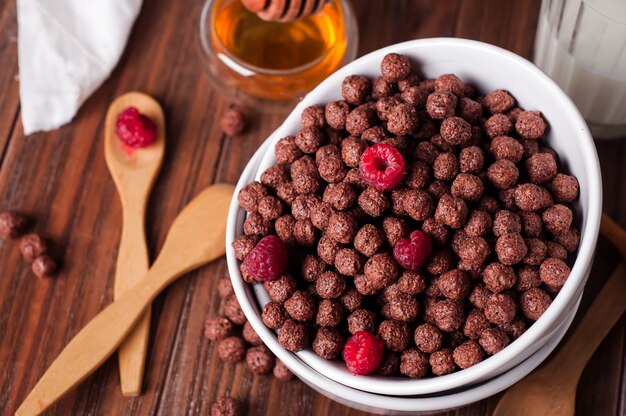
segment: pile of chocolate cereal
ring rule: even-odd
[[[520,109],[508,91],[499,89],[483,95],[451,73],[423,81],[412,69],[408,57],[391,53],[381,60],[381,76],[371,80],[361,75],[350,75],[341,83],[343,100],[306,108],[301,114],[301,132],[281,139],[275,147],[276,165],[264,171],[259,182],[250,183],[237,195],[241,207],[247,211],[242,235],[232,244],[246,281],[263,283],[272,300],[263,309],[264,324],[279,331],[278,340],[283,347],[295,352],[308,347],[325,359],[343,358],[351,369],[344,346],[358,334],[366,333],[383,342],[376,366],[365,371],[390,376],[403,375],[414,378],[443,375],[469,367],[500,351],[517,338],[544,313],[567,280],[580,237],[569,203],[577,199],[579,190],[576,178],[560,171],[558,154],[541,140],[548,126],[540,111]]]

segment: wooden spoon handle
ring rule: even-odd
[[[561,373],[561,380],[578,380],[587,363],[599,345],[626,310],[626,268],[623,263],[618,266],[595,299],[570,337],[548,365],[556,374]]]

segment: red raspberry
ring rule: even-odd
[[[380,365],[383,355],[383,347],[384,343],[371,333],[364,331],[359,331],[349,338],[344,347],[343,353],[343,357],[349,370],[355,374],[360,375],[366,375],[376,370]]]
[[[405,160],[397,149],[389,144],[380,143],[367,148],[362,155],[360,162],[359,168],[361,175],[368,184],[381,191],[393,189],[401,182],[405,174]]]
[[[251,252],[245,258],[243,262],[243,268],[247,274],[251,276],[257,281],[270,281],[278,279],[285,271],[287,260],[287,250],[285,245],[281,239],[273,235],[268,235],[260,240]]]
[[[150,118],[139,112],[137,108],[133,107],[128,107],[119,114],[116,121],[116,134],[123,143],[133,148],[140,148],[148,146],[156,140],[157,130],[155,123]]]
[[[432,244],[429,236],[421,231],[417,230],[412,232],[408,238],[403,238],[396,243],[393,253],[396,260],[403,268],[410,270],[419,270],[426,261],[432,252]]]

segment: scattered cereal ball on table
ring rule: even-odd
[[[115,128],[116,134],[122,143],[132,148],[141,148],[146,147],[153,143],[157,137],[157,126],[149,117],[139,112],[138,108],[132,107],[128,107],[118,114],[116,121]]]
[[[248,369],[255,374],[266,374],[273,370],[275,363],[275,357],[265,345],[258,345],[248,349],[246,353],[246,361]]]
[[[47,244],[45,240],[40,235],[35,233],[31,233],[24,236],[20,239],[20,251],[24,259],[31,262],[41,255],[46,254],[47,250]]]
[[[0,237],[4,239],[12,238],[16,238],[20,236],[24,231],[28,225],[28,221],[26,217],[14,211],[5,211],[0,214]]]
[[[230,278],[226,277],[222,278],[217,281],[217,288],[220,298],[225,299],[229,298],[232,295],[234,295],[234,292]]]
[[[239,416],[241,413],[241,406],[239,402],[231,397],[224,396],[217,399],[211,406],[211,416]]]
[[[254,346],[260,345],[264,343],[263,342],[252,326],[248,321],[246,321],[243,327],[242,334],[243,338],[249,343]]]
[[[227,299],[224,305],[224,313],[227,317],[229,319],[234,323],[238,325],[242,325],[246,322],[246,318],[243,312],[235,295],[230,295]]]
[[[33,263],[31,268],[33,273],[36,277],[43,278],[52,277],[57,271],[57,264],[55,260],[51,257],[45,254],[43,254],[34,259]]]
[[[294,377],[294,375],[280,359],[276,359],[275,365],[273,370],[273,374],[275,378],[282,382],[291,381]]]
[[[234,324],[224,316],[218,316],[207,319],[205,323],[205,335],[209,340],[215,341],[223,339],[231,336],[235,328]]]
[[[380,366],[383,355],[383,342],[379,340],[376,336],[368,332],[362,331],[356,333],[349,338],[345,344],[343,351],[343,358],[349,370],[353,373],[359,375],[365,375],[374,372]]]
[[[232,107],[228,109],[224,112],[220,121],[220,126],[223,132],[229,136],[236,136],[242,133],[246,128],[246,121],[243,112],[237,108]]]
[[[234,363],[243,360],[246,349],[245,344],[242,338],[235,336],[231,336],[221,340],[217,346],[218,355],[223,361],[228,362]]]

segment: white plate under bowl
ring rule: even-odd
[[[581,227],[581,242],[576,261],[567,282],[544,315],[519,338],[499,353],[470,368],[440,377],[421,379],[412,379],[376,376],[353,376],[341,362],[324,360],[308,349],[297,353],[300,359],[328,378],[355,389],[381,394],[403,396],[437,393],[477,383],[499,375],[519,364],[541,348],[570,313],[580,297],[590,270],[597,239],[601,209],[601,183],[599,165],[595,148],[584,121],[571,101],[554,82],[528,61],[506,50],[480,42],[458,39],[439,38],[415,40],[391,46],[371,53],[353,62],[331,76],[305,97],[284,122],[267,140],[259,167],[249,165],[240,179],[231,208],[228,222],[227,241],[230,274],[234,285],[242,283],[238,265],[229,244],[241,233],[245,213],[238,205],[236,195],[238,190],[275,163],[273,147],[280,138],[294,134],[300,129],[300,114],[305,107],[339,99],[341,80],[349,74],[361,74],[372,77],[378,74],[380,61],[386,53],[395,52],[408,55],[423,74],[429,77],[452,72],[484,91],[500,88],[508,89],[516,98],[521,106],[528,109],[540,109],[551,126],[545,139],[559,154],[563,166],[580,180],[580,197],[575,208],[579,215],[578,221]],[[258,302],[263,305],[270,299],[261,285],[253,285]],[[258,314],[256,301],[238,297],[246,316],[253,307]],[[274,335],[266,343],[270,349],[282,349]],[[250,320],[257,333],[266,329],[260,321]]]

